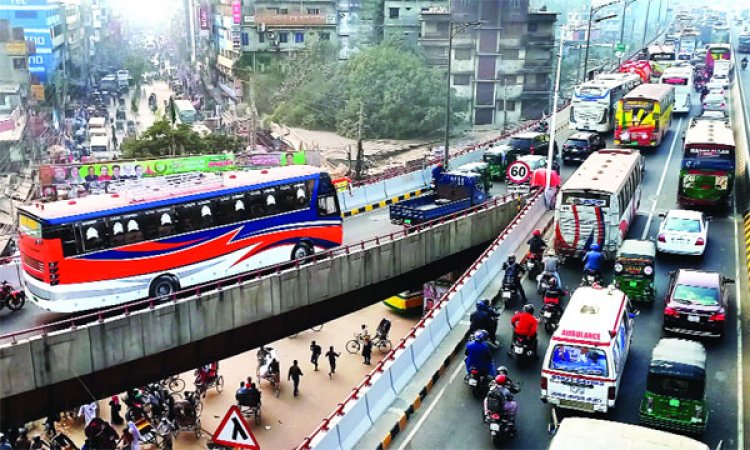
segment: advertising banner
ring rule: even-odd
[[[234,23],[235,24],[241,24],[242,16],[242,6],[241,1],[237,0],[235,0],[232,4],[232,12]]]
[[[292,165],[301,165],[306,164],[306,156],[305,152],[271,152],[267,153],[258,153],[246,154],[237,156],[236,165],[242,167],[272,167]]]
[[[202,4],[199,9],[199,24],[201,30],[209,30],[209,18],[208,5]]]

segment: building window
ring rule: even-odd
[[[51,34],[53,39],[63,34],[63,26],[64,25],[60,24],[56,26],[51,30]]]
[[[470,60],[471,58],[471,50],[469,49],[455,49],[454,54],[454,59],[457,60]]]
[[[499,111],[503,111],[503,106],[505,102],[506,110],[509,111],[515,111],[516,107],[516,102],[512,100],[502,101],[504,100],[500,99],[496,101],[497,105],[497,110]]]
[[[294,42],[297,43],[304,43],[304,33],[300,32],[296,32],[298,33],[294,33]]]
[[[395,19],[399,18],[400,14],[400,12],[399,8],[389,8],[389,18],[391,19]]]
[[[321,32],[320,34],[319,32],[320,40],[323,41],[330,41],[330,36],[331,36],[329,32]]]
[[[528,32],[533,33],[537,32],[538,30],[538,24],[536,23],[529,23],[528,26]]]
[[[241,35],[241,42],[243,46],[247,46],[251,44],[250,43],[249,34],[245,32],[244,31]]]
[[[259,43],[264,43],[265,41],[265,33],[263,32],[259,32],[258,35],[258,39]]]
[[[521,5],[521,0],[510,0],[509,5],[511,9],[520,9]]]
[[[518,60],[520,56],[520,53],[518,49],[503,49],[502,54],[502,60]]]
[[[286,32],[282,32],[278,33],[278,39],[279,43],[287,43],[288,41],[288,33]]]
[[[37,11],[33,11],[17,10],[19,11],[15,11],[15,18],[18,19],[36,19],[37,17]]]
[[[318,8],[307,8],[307,14],[310,15],[320,15],[320,9]]]
[[[286,8],[280,8],[279,10],[279,14],[283,15],[287,15],[289,14],[289,10]]]
[[[28,60],[24,57],[20,57],[22,58],[13,58],[13,68],[16,70],[24,70],[28,68],[27,61]]]
[[[465,86],[470,84],[471,79],[470,75],[464,75],[454,74],[453,77],[453,85],[456,86]]]

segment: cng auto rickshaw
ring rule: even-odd
[[[654,302],[656,292],[654,280],[656,248],[654,243],[650,241],[629,239],[624,240],[618,251],[614,265],[615,273],[614,279],[616,287],[625,293],[631,301],[641,301]]]
[[[505,181],[507,166],[516,158],[511,158],[513,148],[506,144],[499,144],[491,147],[484,152],[483,159],[484,162],[488,163],[490,176],[494,180]]]
[[[706,382],[706,350],[702,344],[695,341],[670,338],[663,338],[654,348],[648,374],[646,392],[640,406],[640,422],[646,425],[698,435],[705,431],[709,413],[709,406],[705,398]]]
[[[492,176],[490,170],[490,164],[486,162],[472,162],[460,166],[455,170],[462,172],[474,173],[480,175],[483,182],[485,188],[485,192],[489,193],[492,186]]]

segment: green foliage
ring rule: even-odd
[[[271,120],[295,126],[331,130],[350,137],[358,137],[360,107],[364,110],[363,136],[367,138],[396,138],[400,139],[428,135],[443,129],[445,118],[445,88],[444,73],[430,69],[421,55],[399,43],[386,42],[380,45],[361,50],[348,61],[341,63],[327,53],[325,47],[312,48],[290,64],[288,75],[277,95],[278,101]],[[452,121],[457,123],[459,115],[454,113]]]
[[[385,0],[363,0],[362,5],[362,9],[360,13],[360,20],[370,23],[370,31],[369,36],[367,36],[368,43],[376,45],[382,43],[384,36],[384,16]]]
[[[240,152],[244,147],[244,142],[239,137],[220,134],[213,134],[202,137],[187,124],[180,124],[173,128],[167,120],[158,120],[142,134],[140,139],[127,138],[123,141],[121,147],[124,156],[128,158],[142,158],[175,155],[204,154],[213,154],[229,152]]]

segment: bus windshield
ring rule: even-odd
[[[553,350],[552,357],[550,358],[549,369],[556,370],[583,375],[608,376],[607,358],[605,352],[599,349],[585,346],[557,344]]]
[[[40,222],[24,214],[19,214],[19,231],[23,234],[30,237],[35,238],[42,238],[42,228]]]
[[[743,45],[747,45],[750,44],[750,35],[740,35],[738,39],[738,43]]]
[[[666,84],[678,86],[685,86],[689,83],[687,78],[675,77],[671,77],[669,78],[663,79],[663,84]]]
[[[588,206],[609,207],[610,205],[610,195],[604,193],[582,192],[563,192],[562,201],[562,205]]]
[[[675,54],[673,53],[655,53],[651,54],[650,59],[654,61],[674,61],[675,59]]]
[[[581,86],[576,89],[576,95],[582,97],[604,97],[607,93],[607,89],[598,87]]]

